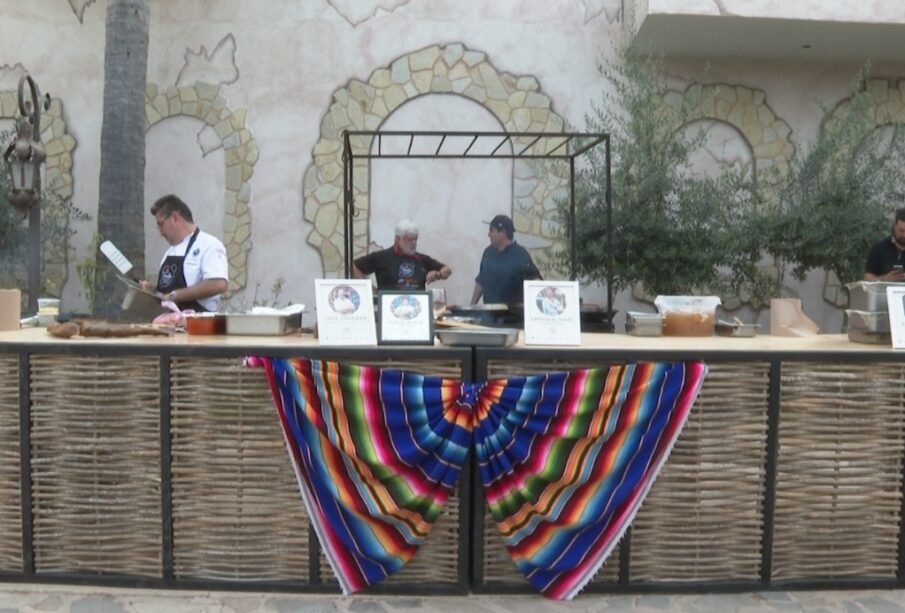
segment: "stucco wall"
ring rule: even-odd
[[[458,46],[481,56],[495,75],[510,75],[514,89],[521,78],[549,101],[548,111],[579,131],[592,104],[604,99],[598,64],[612,58],[627,29],[623,10],[635,11],[636,5],[618,0],[561,0],[493,3],[438,0],[308,0],[304,2],[217,0],[192,2],[152,2],[148,108],[166,104],[166,116],[149,116],[146,195],[149,200],[169,191],[183,194],[206,229],[236,233],[236,266],[243,266],[244,281],[229,300],[237,309],[268,297],[274,284],[283,281],[279,301],[313,303],[313,279],[327,273],[322,251],[307,240],[316,226],[306,216],[306,172],[322,172],[315,162],[325,152],[316,150],[335,106],[355,82],[366,83],[381,71],[425,48]],[[63,104],[68,129],[77,143],[73,151],[74,204],[94,217],[98,198],[105,2],[84,0],[0,0],[0,92],[15,88],[22,67]],[[377,165],[371,171],[371,212],[365,223],[369,243],[387,245],[397,217],[414,217],[422,227],[419,249],[448,261],[455,271],[448,285],[450,302],[467,302],[479,252],[487,245],[482,216],[512,210],[515,185],[508,167],[497,171],[430,164]],[[788,137],[797,148],[813,139],[824,111],[844,97],[857,65],[724,62],[712,57],[708,72],[702,62],[668,62],[674,88],[681,91],[691,83],[719,83],[760,90],[773,113],[792,129]],[[504,123],[485,100],[430,86],[379,119],[380,125],[414,129],[500,129]],[[823,301],[823,274],[816,274],[800,288],[807,310],[826,331],[838,331],[842,312]],[[74,265],[88,253],[97,220],[79,223],[63,303],[76,310],[83,302]],[[684,3],[650,0],[650,10],[712,10],[718,3],[731,10],[783,10],[786,3],[738,1]],[[149,216],[144,219],[148,272],[153,272],[163,246]],[[865,2],[856,13],[905,20],[892,2]],[[808,11],[852,12],[846,2],[816,3]],[[183,98],[203,90],[214,94],[203,110]],[[541,247],[543,232],[526,224],[521,239]],[[905,75],[905,66],[880,66],[877,73],[893,78]],[[618,297],[618,310],[638,307],[627,294]],[[585,300],[602,301],[602,291],[589,287]],[[457,70],[455,57],[433,69]],[[247,222],[248,237],[235,228]]]

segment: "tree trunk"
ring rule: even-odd
[[[148,214],[144,205],[145,142],[145,101],[149,31],[149,0],[109,0],[106,19],[106,39],[98,214],[98,231],[103,240],[111,240],[131,261],[139,275],[144,272],[144,215]],[[117,317],[122,314],[117,299],[123,295],[122,287],[116,279],[114,269],[98,251],[95,276],[94,313],[106,317]]]

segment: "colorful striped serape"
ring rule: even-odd
[[[488,504],[516,564],[538,590],[550,598],[572,598],[592,578],[628,526],[677,437],[707,371],[703,363],[626,365],[472,383],[362,366],[296,359],[252,358],[266,369],[301,492],[323,549],[345,593],[358,591],[397,571],[412,558],[438,516],[465,463],[469,447],[474,443]]]

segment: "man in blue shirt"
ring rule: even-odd
[[[523,300],[523,280],[541,279],[541,275],[526,249],[514,241],[514,224],[510,217],[503,215],[497,215],[490,221],[488,234],[490,244],[483,253],[479,273],[475,280],[475,286],[471,303],[475,305],[482,296],[485,304],[521,304]]]

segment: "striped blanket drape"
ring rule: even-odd
[[[632,520],[682,428],[707,370],[703,363],[643,363],[466,383],[456,380],[335,362],[277,358],[252,358],[252,363],[265,367],[302,495],[323,549],[345,593],[356,592],[394,573],[415,555],[455,485],[470,450],[474,446],[487,503],[515,563],[536,589],[550,598],[571,599],[593,577]]]

